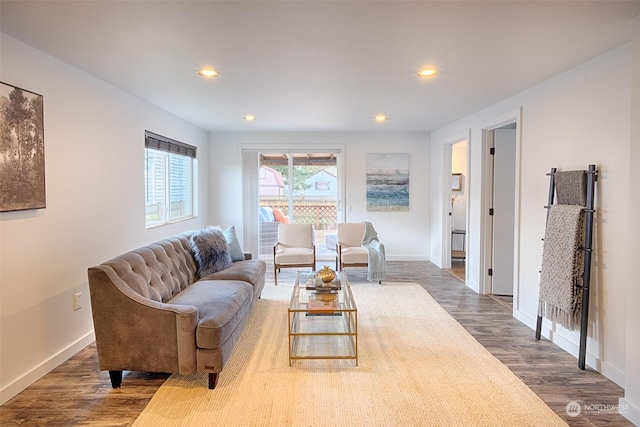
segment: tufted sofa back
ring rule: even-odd
[[[160,241],[124,254],[103,263],[111,268],[120,279],[135,292],[145,297],[158,302],[166,302],[179,293],[185,288],[196,280],[197,266],[193,256],[189,242],[190,232]]]

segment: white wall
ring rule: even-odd
[[[626,341],[626,364],[625,391],[624,398],[620,400],[620,411],[636,425],[640,425],[640,370],[637,365],[640,360],[640,339],[638,339],[640,327],[640,286],[638,286],[640,275],[640,231],[637,224],[637,214],[640,210],[640,192],[635,185],[630,193],[630,212],[636,213],[628,217],[628,244],[627,261],[628,269],[627,273],[628,281],[626,301],[627,316]],[[640,163],[640,17],[636,17],[633,24],[632,57],[632,73],[631,94],[632,98],[631,113],[631,141],[629,161],[630,170],[634,170]]]
[[[590,315],[591,323],[587,362],[615,382],[625,385],[625,352],[628,326],[625,303],[629,287],[638,285],[629,273],[628,249],[630,176],[629,159],[630,121],[631,48],[628,44],[493,106],[435,131],[431,136],[432,146],[433,190],[441,188],[437,181],[442,179],[438,166],[444,144],[450,143],[452,135],[464,133],[471,128],[470,149],[470,227],[468,231],[469,286],[478,290],[481,243],[480,239],[482,156],[482,129],[489,127],[506,116],[516,116],[522,107],[520,160],[519,216],[516,220],[519,230],[519,254],[514,315],[530,327],[535,328],[542,244],[545,224],[548,178],[545,174],[554,166],[561,170],[582,169],[593,163],[601,170],[597,190],[596,246]],[[549,336],[551,327],[554,341],[576,356],[579,334],[556,328],[545,320],[544,333]],[[437,206],[432,206],[432,239],[437,240],[442,220]],[[438,200],[443,196],[434,192],[433,199]]]
[[[425,133],[328,133],[314,132],[310,133],[292,132],[223,132],[210,134],[210,157],[211,203],[209,208],[212,220],[222,226],[241,226],[242,210],[242,177],[241,148],[264,149],[329,149],[342,147],[345,151],[345,194],[352,197],[345,199],[345,204],[351,206],[351,212],[346,215],[346,222],[371,221],[386,249],[387,259],[420,260],[428,259],[430,243],[429,223],[430,185],[429,135]],[[410,153],[410,210],[405,212],[366,212],[366,184],[365,180],[366,166],[366,153]],[[224,181],[224,185],[217,184]]]
[[[47,207],[40,210],[0,213],[0,283],[1,301],[0,352],[0,403],[4,402],[93,341],[93,328],[87,279],[87,268],[133,248],[179,232],[200,227],[208,216],[207,191],[208,149],[206,132],[165,113],[85,73],[28,46],[2,32],[0,80],[44,96],[44,117]],[[144,196],[144,130],[151,131],[198,146],[200,180],[200,218],[145,231]],[[83,308],[73,312],[72,299],[75,292],[82,292]]]

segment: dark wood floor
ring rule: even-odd
[[[507,366],[571,426],[633,426],[626,419],[609,408],[615,407],[623,393],[622,389],[593,370],[580,371],[576,359],[547,340],[535,341],[533,331],[514,319],[508,304],[488,296],[479,295],[469,289],[449,271],[441,270],[427,262],[387,262],[387,281],[418,282],[486,348]],[[0,426],[76,426],[80,425],[103,426],[127,426],[132,424],[168,375],[133,372],[125,372],[122,389],[111,389],[107,373],[99,371],[94,343],[32,385],[0,408]],[[366,281],[366,269],[352,269],[349,275],[351,282]],[[567,416],[566,405],[573,401],[579,403],[583,409],[577,417]],[[282,280],[295,273],[290,270],[282,270]],[[267,269],[268,280],[273,281],[272,270]]]

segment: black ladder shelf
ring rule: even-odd
[[[593,231],[595,208],[594,209],[595,184],[597,180],[598,172],[595,165],[589,165],[587,170],[585,171],[587,175],[585,217],[585,231],[584,246],[580,248],[583,252],[582,293],[582,300],[580,330],[580,339],[578,363],[579,369],[585,370],[586,345],[588,332],[589,292],[590,287]],[[555,184],[555,175],[558,168],[552,168],[549,174],[550,180],[547,209],[547,218],[549,214],[549,208],[554,204]],[[541,336],[542,322],[542,317],[538,315],[536,325],[535,339],[539,340]]]

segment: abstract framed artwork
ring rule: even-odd
[[[0,82],[0,212],[46,208],[44,136],[43,113],[43,96],[5,83]]]
[[[366,195],[367,211],[408,211],[410,198],[409,187],[410,158],[408,153],[375,153],[366,155]]]

